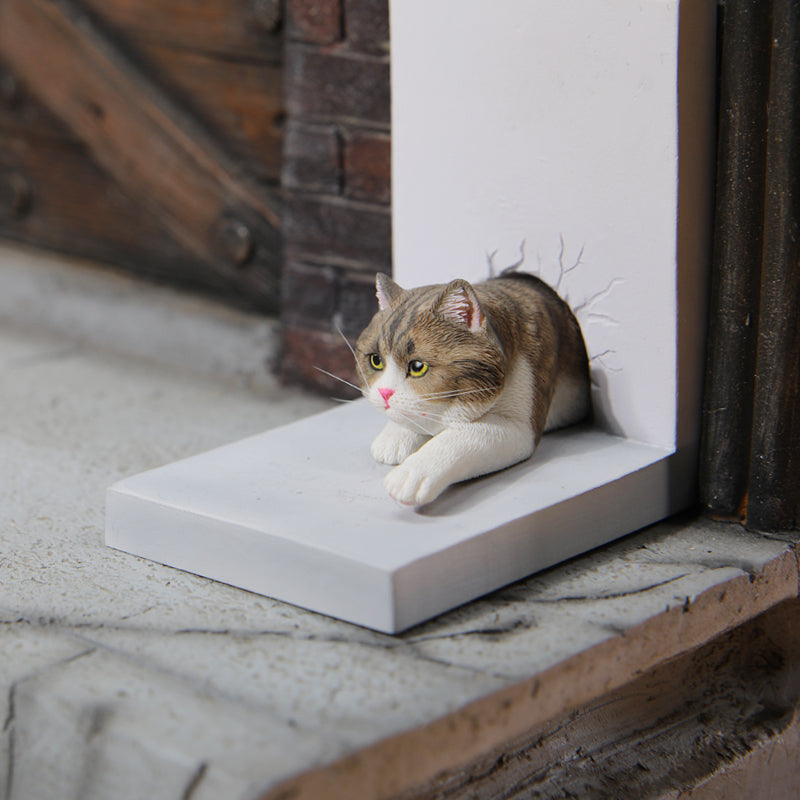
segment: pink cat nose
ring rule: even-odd
[[[390,407],[388,401],[393,395],[395,393],[393,389],[387,388],[379,388],[378,391],[384,401],[386,408]]]

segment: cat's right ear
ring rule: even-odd
[[[386,310],[392,307],[400,298],[405,291],[389,277],[381,272],[376,275],[376,293],[380,310]]]

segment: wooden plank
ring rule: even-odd
[[[764,244],[761,285],[749,495],[747,507],[747,525],[756,529],[777,531],[800,528],[800,347],[800,108],[797,101],[800,96],[800,5],[794,0],[775,0],[773,4],[773,37],[767,140],[766,198],[764,220]]]
[[[5,0],[0,6],[0,53],[27,85],[85,144],[94,159],[122,186],[129,197],[160,217],[168,231],[202,263],[228,277],[253,259],[258,250],[261,271],[255,282],[262,289],[271,284],[277,297],[280,260],[279,203],[274,195],[247,180],[213,139],[129,61],[112,44],[72,0]]]
[[[240,306],[274,311],[274,289],[264,278],[265,267],[258,252],[249,268],[227,277],[218,271],[198,268],[197,261],[164,230],[158,218],[130,200],[118,186],[91,161],[83,147],[76,142],[26,130],[20,134],[0,128],[0,237],[91,259],[149,277],[213,295]]]
[[[20,80],[8,66],[0,60],[0,130],[29,131],[35,136],[48,136],[63,140],[68,139],[77,140],[68,128],[56,118],[40,103],[32,97]]]
[[[282,60],[282,11],[280,0],[83,0],[82,4],[114,29],[133,39],[135,43],[150,42],[208,53],[227,54],[235,57],[278,63]]]
[[[157,275],[169,268],[181,275],[193,271],[192,260],[147,212],[131,202],[88,157],[80,144],[47,136],[37,136],[28,131],[21,137],[0,129],[0,198],[13,199],[13,187],[27,187],[28,200],[23,206],[0,202],[0,235],[33,244],[128,266],[146,265],[151,274]]]
[[[274,269],[270,261],[274,254],[257,249],[247,269],[223,274],[218,270],[209,269],[181,247],[164,228],[161,217],[133,203],[107,175],[95,165],[74,134],[37,101],[6,67],[0,66],[0,236],[111,264],[133,272],[222,297],[235,304],[272,311],[276,310],[277,295],[272,277]],[[19,198],[20,191],[28,196],[24,201]]]
[[[283,138],[283,101],[282,68],[279,64],[223,57],[149,42],[132,43],[138,57],[151,74],[159,75],[159,82],[172,97],[201,120],[220,142],[220,146],[236,160],[246,162],[248,173],[275,184],[279,183],[282,160]],[[29,127],[37,132],[48,132],[63,138],[75,135],[32,97],[20,80],[6,65],[0,63],[0,127]]]
[[[700,492],[702,504],[713,513],[725,517],[738,516],[747,491],[755,352],[762,239],[766,117],[769,71],[770,7],[759,0],[733,0],[726,5],[723,32],[716,211],[712,268],[703,423],[704,427],[700,465]]]
[[[162,85],[209,128],[226,151],[237,160],[246,162],[249,173],[276,183],[280,181],[283,135],[282,124],[283,108],[282,69],[279,65],[245,60],[227,59],[159,44],[139,43],[138,50],[148,67],[152,67]]]

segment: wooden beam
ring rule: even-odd
[[[35,94],[84,142],[94,159],[121,185],[130,198],[153,211],[172,235],[199,260],[213,269],[229,274],[253,260],[255,249],[267,250],[267,283],[277,283],[280,242],[279,238],[280,208],[277,196],[250,181],[196,121],[185,113],[100,30],[91,17],[71,0],[1,0],[0,5],[0,55]],[[266,282],[262,273],[257,282]]]
[[[747,518],[747,526],[763,531],[800,530],[800,107],[800,7],[795,0],[775,0],[772,4],[772,55],[770,67],[769,119],[767,129],[763,263],[761,267],[761,284]]]
[[[753,420],[753,388],[759,305],[759,289],[764,213],[764,184],[771,28],[769,6],[761,0],[736,0],[726,5],[720,83],[720,104],[714,245],[710,291],[702,444],[700,464],[700,499],[707,511],[724,518],[739,518],[747,494],[751,428]]]
[[[90,11],[96,12],[113,29],[123,30],[139,43],[146,42],[183,50],[232,56],[238,60],[244,58],[265,63],[279,64],[282,60],[282,0],[167,0],[81,0],[81,4]]]

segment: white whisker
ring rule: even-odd
[[[357,355],[354,349],[347,338],[339,327],[338,325],[335,325],[336,330],[342,338],[348,348],[353,356],[356,366],[365,385],[368,384],[367,379]]]
[[[427,410],[423,411],[415,405],[410,406],[405,406],[401,403],[392,403],[392,409],[403,416],[411,422],[416,421],[421,426],[420,418],[424,418],[425,421],[436,422],[445,422],[446,424],[447,419],[446,415]],[[434,435],[427,431],[423,431],[429,435]]]
[[[421,399],[442,399],[463,396],[468,394],[485,393],[491,391],[490,389],[466,389],[464,390],[452,390],[420,395],[417,396]]]
[[[428,410],[423,411],[415,408],[413,412],[418,416],[422,416],[428,419],[436,421],[443,421],[446,415]]]
[[[408,423],[413,426],[425,435],[431,436],[434,434],[430,431],[425,429],[425,427],[417,420],[416,420],[407,413],[403,412],[402,409],[394,407],[394,410],[398,412],[406,421]]]
[[[364,394],[364,390],[360,387],[328,371],[317,366],[314,366],[314,370],[315,369],[324,374],[352,388],[357,390],[359,393]]]

